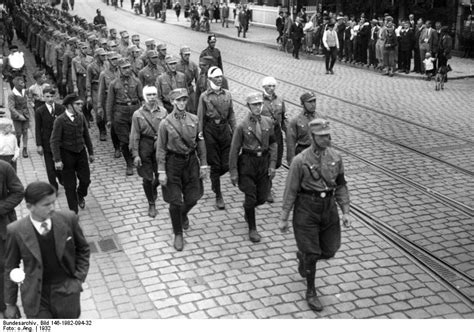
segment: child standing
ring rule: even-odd
[[[434,73],[434,63],[436,60],[436,59],[432,57],[430,52],[426,52],[425,57],[424,61],[423,59],[424,70],[425,68],[426,79],[429,81],[433,77]]]
[[[19,149],[15,135],[13,133],[13,123],[11,119],[5,118],[0,118],[0,159],[10,163],[16,172],[16,161],[19,156]]]
[[[25,84],[23,77],[18,76],[13,79],[13,84],[14,86],[11,93],[9,93],[8,98],[8,106],[13,122],[14,127],[18,145],[19,147],[23,140],[23,149],[22,154],[24,158],[28,158],[27,145],[28,139],[29,117],[30,117],[28,108]]]

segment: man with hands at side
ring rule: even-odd
[[[245,195],[244,205],[245,219],[249,228],[249,240],[254,243],[259,242],[261,238],[256,229],[256,225],[255,208],[265,203],[267,199],[272,179],[274,178],[277,159],[277,143],[275,139],[273,121],[268,117],[261,115],[263,106],[263,97],[262,93],[253,93],[248,95],[246,101],[250,111],[243,121],[237,125],[233,134],[229,157],[229,166],[231,181],[234,186],[238,184],[239,188]]]
[[[182,251],[184,247],[183,231],[189,228],[188,212],[194,207],[203,194],[203,186],[202,179],[208,178],[208,169],[206,155],[206,149],[202,132],[199,131],[198,119],[196,115],[186,112],[187,103],[189,99],[187,89],[181,88],[171,91],[169,98],[173,105],[173,111],[161,122],[159,127],[156,154],[158,166],[158,178],[162,188],[163,200],[169,204],[169,210],[174,236],[174,248],[178,251]]]
[[[299,263],[298,270],[301,276],[306,279],[307,283],[306,299],[310,308],[315,311],[321,311],[323,307],[317,296],[315,288],[316,262],[321,259],[328,259],[334,256],[341,244],[341,232],[336,202],[340,207],[343,213],[341,219],[346,228],[351,226],[351,218],[349,214],[350,206],[349,194],[344,175],[344,169],[342,159],[331,147],[331,142],[329,122],[323,119],[318,118],[309,122],[309,132],[312,141],[311,146],[296,156],[291,163],[284,193],[281,220],[279,226],[282,232],[288,232],[288,220],[290,212],[293,208],[293,228],[298,249],[297,256]]]

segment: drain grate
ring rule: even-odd
[[[115,238],[110,237],[108,238],[103,238],[99,240],[89,242],[90,250],[90,252],[96,254],[101,253],[105,253],[121,251],[121,249],[118,244]]]

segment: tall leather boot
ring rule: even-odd
[[[181,207],[181,217],[182,227],[184,230],[188,230],[189,228],[189,224],[188,213],[192,207],[190,207],[186,204],[183,204]]]
[[[260,242],[261,238],[256,229],[256,227],[255,208],[245,208],[245,219],[248,224],[249,230],[249,240],[252,242],[256,243]]]
[[[181,216],[181,206],[179,205],[171,204],[169,208],[170,217],[172,222],[173,232],[175,235],[174,244],[174,248],[178,251],[182,251],[184,247],[184,245]]]
[[[272,181],[270,181],[270,184],[267,197],[266,201],[269,203],[273,203],[274,201],[274,199],[272,193]]]
[[[216,177],[212,179],[212,189],[216,195],[216,207],[221,210],[225,209],[225,204],[221,191],[220,181],[220,177]]]
[[[307,284],[306,299],[309,306],[312,310],[317,311],[322,311],[323,307],[317,296],[315,286],[315,284],[316,264],[314,264],[314,265],[310,267],[306,266],[306,276]]]
[[[152,218],[156,217],[157,213],[155,202],[156,197],[155,199],[153,192],[153,185],[151,181],[147,180],[144,179],[142,185],[149,204],[148,215]]]
[[[128,145],[127,147],[124,143],[121,147],[122,147],[122,154],[126,162],[126,175],[129,176],[133,175],[133,162],[132,157],[129,150]]]

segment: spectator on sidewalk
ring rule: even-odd
[[[276,42],[279,43],[282,41],[282,37],[284,33],[284,18],[282,10],[281,12],[280,10],[279,15],[276,20],[276,28],[278,33],[278,37],[276,38]]]
[[[21,202],[24,196],[24,188],[13,167],[7,161],[0,160],[0,283],[3,287],[0,287],[0,318],[3,318],[3,313],[6,308],[5,303],[6,303],[3,284],[5,284],[4,279],[6,248],[7,225],[15,221],[17,217],[15,209]],[[17,311],[13,318],[19,318]]]
[[[55,170],[54,160],[50,144],[50,140],[55,119],[65,111],[65,107],[62,105],[54,102],[55,92],[53,88],[49,87],[44,89],[43,94],[46,103],[38,108],[35,113],[35,135],[37,150],[38,154],[44,157],[46,171],[49,183],[58,191],[58,181],[61,185],[63,184],[61,171]]]
[[[440,68],[444,66],[448,67],[446,72],[446,76],[445,81],[447,81],[447,74],[450,70],[450,66],[448,66],[448,60],[451,59],[451,53],[453,45],[453,41],[451,36],[449,34],[449,27],[445,26],[441,28],[440,37],[438,48],[438,68]]]
[[[422,32],[424,28],[424,26],[422,18],[419,18],[417,22],[415,27],[413,28],[414,32],[414,50],[413,55],[414,63],[414,67],[413,71],[416,73],[421,73],[422,71],[422,60],[425,60],[420,58],[420,47],[419,40]]]
[[[54,122],[50,142],[56,170],[61,171],[68,205],[70,210],[78,214],[78,206],[83,210],[85,206],[85,201],[90,183],[90,172],[89,163],[94,162],[94,155],[93,148],[88,129],[87,121],[81,112],[84,102],[75,94],[70,94],[64,98],[63,104],[66,108],[65,112],[56,118]],[[77,180],[79,180],[79,184],[77,187]]]
[[[8,118],[0,117],[0,159],[9,163],[16,171],[17,167],[16,162],[19,156],[20,152],[17,142],[16,136],[14,134],[13,128],[13,124],[12,120]]]
[[[246,11],[242,8],[240,8],[239,7],[237,16],[238,24],[238,36],[239,38],[242,31],[243,33],[243,38],[246,38],[246,34],[248,27],[248,19]]]
[[[90,249],[78,221],[78,216],[68,212],[54,212],[54,206],[57,196],[55,189],[49,184],[44,182],[33,182],[26,187],[25,194],[25,203],[31,214],[7,226],[7,236],[5,266],[5,273],[7,277],[12,270],[19,267],[21,260],[27,276],[21,286],[21,297],[23,309],[27,318],[67,318],[74,319],[79,317],[81,312],[80,303],[80,294],[89,269]],[[18,287],[17,283],[9,279],[5,283],[5,300],[7,307],[5,318],[18,318],[19,312],[17,305]]]
[[[411,57],[415,41],[414,34],[413,30],[409,28],[409,22],[405,20],[402,24],[402,29],[400,30],[399,43],[399,69],[409,75],[411,64]]]
[[[383,53],[385,72],[382,74],[386,75],[393,76],[395,71],[395,64],[396,66],[395,59],[396,59],[398,42],[393,22],[393,18],[390,16],[385,17],[386,25],[383,29],[381,33],[381,39],[384,40]]]
[[[215,47],[216,45],[216,36],[214,35],[209,35],[207,40],[208,44],[208,47],[201,52],[200,57],[201,58],[205,56],[211,56],[214,58],[214,62],[217,67],[218,67],[223,71],[222,57],[219,49]]]
[[[179,21],[179,17],[181,13],[181,6],[179,2],[177,1],[175,4],[173,9],[174,9],[176,14],[177,20],[178,21]]]
[[[18,76],[13,79],[13,84],[14,86],[12,90],[8,95],[8,106],[15,130],[17,141],[18,146],[21,147],[21,142],[23,142],[23,147],[22,154],[23,158],[28,158],[28,151],[27,147],[28,139],[28,131],[30,119],[30,114],[28,108],[28,98],[26,93],[25,84],[23,77]]]
[[[329,23],[327,29],[323,35],[323,44],[325,48],[325,54],[326,74],[334,74],[333,68],[336,61],[337,54],[339,49],[339,43],[337,34],[334,30],[334,23]]]
[[[227,2],[225,2],[222,8],[222,16],[221,14],[222,20],[221,18],[223,28],[225,24],[226,29],[227,27],[228,29],[229,10],[229,8]]]
[[[295,23],[292,24],[290,30],[290,38],[292,39],[293,45],[293,50],[292,54],[295,59],[299,59],[299,51],[301,47],[302,39],[304,37],[303,26],[301,23],[301,18],[297,17]]]

